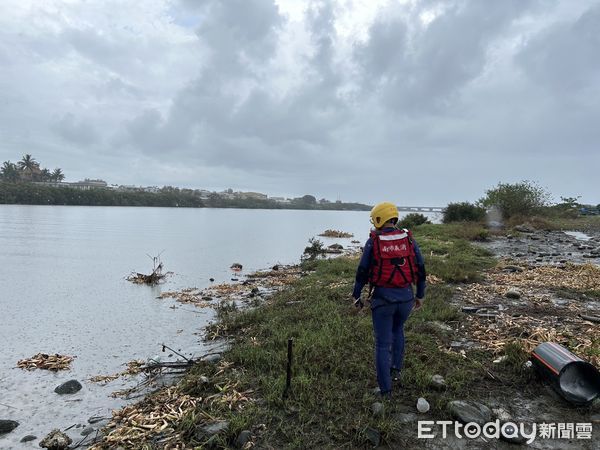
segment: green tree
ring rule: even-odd
[[[0,176],[3,181],[11,182],[15,182],[19,181],[20,177],[19,169],[17,165],[9,161],[4,161],[1,169],[0,170]]]
[[[34,172],[39,171],[39,163],[33,158],[31,154],[27,154],[18,162],[18,166],[25,178],[32,181]]]
[[[40,179],[37,181],[42,181],[44,182],[51,181],[51,172],[46,168],[45,168],[41,170],[38,177]]]
[[[507,183],[499,183],[496,187],[486,191],[486,196],[479,200],[480,205],[486,208],[496,207],[501,211],[504,220],[516,215],[529,216],[539,213],[541,209],[549,204],[550,194],[544,189],[532,182],[528,181],[511,184]]]
[[[64,174],[60,168],[55,168],[57,169],[54,169],[51,175],[51,180],[54,181],[61,182],[65,179],[65,175]]]

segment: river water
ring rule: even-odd
[[[66,428],[74,424],[85,424],[90,416],[110,416],[111,410],[124,404],[123,400],[111,398],[109,394],[126,386],[121,379],[103,386],[87,381],[91,376],[112,374],[124,370],[124,364],[133,359],[146,359],[160,353],[161,342],[193,358],[207,352],[197,333],[212,317],[212,310],[195,308],[156,298],[163,291],[189,287],[208,287],[212,276],[216,283],[231,280],[230,265],[235,262],[243,264],[245,273],[279,264],[297,263],[309,239],[328,228],[352,232],[362,243],[369,234],[368,212],[223,209],[29,206],[1,205],[0,210],[0,334],[3,350],[0,354],[0,419],[17,420],[21,425],[11,433],[0,435],[0,448],[38,448],[38,442],[18,443],[23,436],[31,434],[41,438],[54,428]],[[40,352],[77,356],[69,370],[56,373],[40,370],[28,372],[15,367],[18,360],[30,357]],[[160,254],[166,270],[175,272],[164,285],[152,287],[131,284],[124,278],[133,271],[149,273],[152,267],[150,256]],[[60,396],[54,393],[54,387],[70,379],[78,379],[84,387],[78,394]],[[327,245],[335,241],[348,246],[350,239],[322,239]]]

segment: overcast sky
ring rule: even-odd
[[[17,160],[29,152],[46,168],[62,167],[69,181],[100,177],[109,183],[259,191],[274,195],[297,196],[304,195],[371,203],[387,200],[406,205],[444,205],[452,201],[475,200],[499,182],[534,180],[558,197],[581,195],[584,202],[600,203],[600,1],[576,0],[313,1],[285,0],[2,0],[0,4],[0,160]]]

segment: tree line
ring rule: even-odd
[[[31,154],[25,154],[20,161],[14,163],[9,160],[3,162],[0,172],[0,180],[11,183],[22,182],[51,182],[49,181],[61,182],[66,178],[61,168],[56,168],[52,171],[46,168],[41,168],[39,163],[33,158]]]

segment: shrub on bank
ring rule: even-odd
[[[462,202],[458,203],[451,203],[444,209],[443,216],[443,223],[460,222],[466,221],[473,222],[482,221],[485,217],[485,209],[468,202]]]
[[[431,223],[427,217],[422,214],[418,213],[410,213],[403,218],[397,225],[401,228],[406,228],[411,229],[423,224],[427,224]]]
[[[505,220],[513,216],[518,215],[528,217],[540,213],[543,209],[549,205],[550,194],[545,189],[530,181],[523,181],[521,182],[512,184],[508,183],[499,183],[496,187],[486,191],[486,196],[479,200],[479,204],[486,208],[497,207]]]

